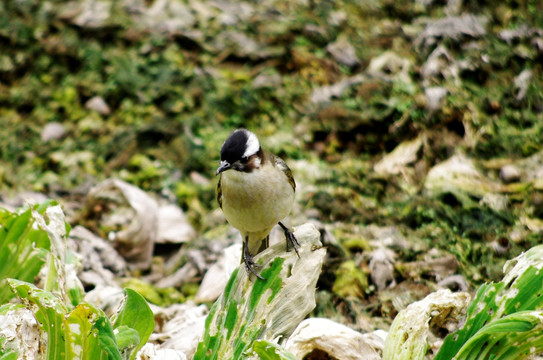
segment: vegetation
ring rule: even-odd
[[[156,245],[152,267],[127,271],[122,278],[144,278],[137,287],[147,300],[161,306],[193,299],[205,272],[231,238],[222,218],[216,214],[215,173],[221,144],[233,129],[244,126],[257,133],[264,146],[286,159],[297,181],[297,202],[290,219],[293,226],[316,220],[328,253],[317,286],[317,306],[309,316],[330,318],[363,332],[389,328],[400,311],[442,287],[475,293],[475,303],[483,298],[490,307],[498,304],[487,292],[499,291],[505,262],[538,245],[543,237],[543,5],[537,1],[476,2],[402,1],[311,1],[223,2],[219,1],[5,0],[0,3],[0,205],[13,210],[0,212],[0,305],[0,314],[22,308],[14,303],[21,300],[40,320],[61,321],[63,327],[93,314],[95,320],[81,326],[121,354],[128,348],[133,355],[148,337],[131,321],[119,323],[81,300],[90,289],[77,284],[71,269],[78,261],[41,228],[32,225],[49,205],[28,206],[21,199],[25,193],[40,194],[61,204],[71,226],[83,225],[105,240],[116,227],[101,217],[111,209],[102,203],[87,205],[89,189],[107,179],[120,178],[161,200],[181,206],[197,236],[184,245]],[[189,263],[189,251],[201,251],[204,265],[183,285],[157,289],[156,280]],[[534,323],[534,307],[519,315],[520,308],[486,320],[504,322],[524,316],[526,329]],[[465,341],[487,341],[494,328],[487,328],[476,337],[466,336]],[[125,302],[143,306],[137,294],[127,289]],[[54,270],[42,284],[35,283],[43,266]],[[54,275],[65,271],[67,287],[53,284]],[[128,341],[111,334],[111,329],[125,329]],[[443,345],[460,351],[462,344],[447,340]],[[39,309],[41,299],[48,299],[52,309]]]

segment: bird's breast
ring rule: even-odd
[[[280,170],[272,166],[263,166],[262,168],[247,173],[232,170],[224,172],[221,178],[222,208],[226,218],[230,224],[243,232],[258,232],[270,229],[289,214],[294,200],[294,191],[287,178]]]

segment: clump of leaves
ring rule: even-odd
[[[20,214],[13,213],[3,210],[0,225],[0,245],[6,257],[4,265],[0,270],[5,281],[0,284],[1,305],[10,299],[10,289],[34,315],[40,330],[40,339],[46,346],[40,346],[41,356],[45,359],[134,359],[138,350],[146,343],[154,328],[154,319],[153,314],[144,298],[133,290],[125,289],[125,302],[113,319],[108,318],[102,310],[83,300],[83,289],[76,276],[74,258],[67,249],[66,236],[69,229],[60,206],[54,203],[47,203],[43,205],[32,207]],[[9,359],[17,357],[20,350],[6,339],[0,337],[0,355]],[[44,264],[47,266],[47,277],[44,282],[44,288],[39,288],[32,283]],[[21,306],[16,304],[5,304],[0,313],[0,318],[7,312]]]
[[[543,246],[539,245],[507,262],[504,268],[506,274],[502,281],[495,283],[488,283],[481,286],[471,303],[467,306],[465,323],[461,329],[447,336],[434,360],[493,359],[509,359],[522,360],[543,352],[543,299],[542,295],[543,271]],[[425,299],[410,306],[398,314],[388,335],[383,358],[387,360],[412,359],[424,359],[427,354],[429,327],[444,323],[452,312],[457,322],[464,305],[466,293],[454,294],[447,290],[442,290],[430,295]]]
[[[435,359],[439,360],[450,359],[452,354],[456,354],[455,359],[487,359],[498,358],[519,360],[543,352],[543,292],[542,288],[543,280],[543,246],[536,246],[512,260],[507,262],[504,268],[506,275],[501,282],[482,285],[467,310],[467,317],[466,322],[462,329],[448,336]]]

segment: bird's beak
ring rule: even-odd
[[[219,166],[216,171],[216,175],[217,175],[231,168],[232,165],[228,162],[226,160],[222,160],[224,161],[221,161]]]

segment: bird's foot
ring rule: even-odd
[[[253,257],[249,252],[246,244],[243,249],[243,261],[248,271],[254,275],[258,278],[262,280],[266,280],[264,278],[256,272],[255,267],[259,267],[260,266],[254,262]]]
[[[300,257],[298,250],[300,246],[300,244],[293,233],[284,225],[280,222],[278,223],[283,230],[286,238],[287,246],[287,251],[291,251],[289,250],[293,247],[298,257]]]

